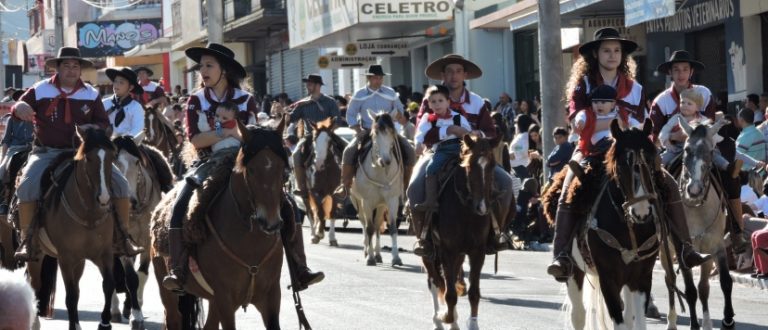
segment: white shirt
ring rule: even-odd
[[[461,127],[469,131],[473,130],[465,117],[456,112],[451,111],[451,116],[448,118],[438,118],[435,125],[439,130],[439,136],[440,142],[452,139],[457,139],[458,137],[452,134],[447,134],[447,128],[454,125],[454,116],[459,115]],[[417,144],[423,144],[426,134],[433,128],[433,124],[428,119],[429,114],[425,114],[423,118],[419,121],[419,125],[414,137]],[[440,143],[436,143],[431,147],[434,151],[436,148]]]
[[[520,166],[528,166],[530,161],[528,152],[529,146],[529,134],[526,132],[524,132],[516,135],[510,145],[509,149],[509,153],[511,157],[510,164],[512,168]]]
[[[128,135],[135,137],[144,130],[144,109],[138,101],[133,100],[123,108],[125,116],[119,126],[115,127],[115,122],[117,111],[115,111],[109,114],[109,118],[110,122],[114,128],[113,135],[118,136],[124,136]],[[113,107],[112,97],[102,99],[105,110],[108,111]]]
[[[611,136],[610,130],[608,129],[606,130],[595,131],[592,136],[591,139],[592,144],[595,144],[604,138]],[[574,119],[577,125],[585,123],[587,119],[586,111],[595,111],[593,110],[580,110]],[[605,115],[597,115],[596,118],[598,120],[612,120],[618,117],[618,112],[614,109],[613,111]],[[628,118],[628,122],[631,128],[632,127],[640,128],[640,124],[635,118],[630,115]]]
[[[211,151],[215,152],[219,150],[234,147],[238,147],[242,144],[241,143],[240,141],[233,137],[228,137],[211,146]]]

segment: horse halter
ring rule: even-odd
[[[693,178],[691,176],[685,161],[684,159],[683,161],[680,180],[678,182],[678,189],[683,192],[682,197],[683,203],[688,206],[698,207],[703,205],[712,182],[710,175],[712,166],[712,162],[702,162],[701,175],[702,186],[701,195],[691,198],[686,191],[686,183]],[[710,153],[714,153],[713,149]]]
[[[626,217],[634,222],[642,222],[629,212],[629,208],[633,205],[645,201],[652,203],[657,197],[653,181],[651,171],[651,164],[646,158],[644,153],[633,150],[626,150],[626,156],[629,161],[630,175],[627,188],[626,180],[618,180],[620,190],[624,196],[625,202],[621,205]],[[641,196],[636,196],[637,187],[638,182],[646,193]],[[636,170],[639,174],[639,178],[634,177]]]

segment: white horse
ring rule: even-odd
[[[386,214],[392,241],[392,266],[401,266],[402,262],[398,254],[396,217],[399,205],[404,193],[402,153],[397,140],[397,135],[392,117],[396,110],[391,113],[381,112],[377,114],[369,109],[367,115],[374,121],[370,134],[372,144],[370,150],[358,168],[350,191],[352,203],[358,211],[358,215],[364,228],[364,253],[367,258],[367,265],[374,266],[381,261],[380,230]],[[374,246],[373,238],[375,234],[376,241]]]

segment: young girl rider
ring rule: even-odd
[[[127,136],[136,137],[144,128],[144,110],[140,102],[133,99],[132,94],[139,95],[143,95],[143,90],[138,81],[136,73],[132,69],[125,67],[120,68],[108,68],[105,73],[113,83],[113,96],[102,100],[105,108],[109,116],[110,122],[114,128],[113,133],[114,136]]]

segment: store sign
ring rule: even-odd
[[[453,0],[424,0],[420,1],[408,0],[359,0],[359,20],[361,23],[370,22],[388,22],[411,21],[444,20],[449,20],[453,18]]]
[[[360,42],[356,43],[349,43],[345,48],[345,54],[352,56],[360,56],[364,55],[375,56],[408,56],[409,50],[409,45],[405,42]]]
[[[162,19],[142,19],[140,20],[108,21],[92,22],[77,22],[78,47],[83,57],[99,57],[123,55],[125,51],[130,50],[139,45],[149,43],[157,39],[162,36]]]
[[[647,33],[666,32],[683,32],[706,27],[720,23],[725,20],[737,16],[736,0],[709,0],[691,4],[683,8],[678,9],[676,14],[666,18],[649,21],[645,24]]]
[[[287,9],[289,36],[289,43],[292,48],[308,43],[319,38],[341,30],[350,26],[358,23],[358,8],[355,1],[323,0],[292,0],[287,2]]]
[[[627,27],[655,19],[663,18],[671,16],[675,13],[675,0],[625,0],[624,5],[625,19]]]
[[[588,19],[584,19],[584,36],[590,40],[591,40],[595,32],[600,29],[607,27],[612,27],[617,29],[622,37],[635,42],[639,45],[638,50],[633,54],[637,55],[641,55],[645,54],[646,42],[647,39],[644,27],[640,25],[638,25],[631,27],[625,27],[625,18],[620,16],[618,17],[608,17]]]
[[[329,56],[322,56],[318,57],[317,65],[319,69],[342,69],[363,68],[377,64],[377,56],[345,56],[331,55]]]

